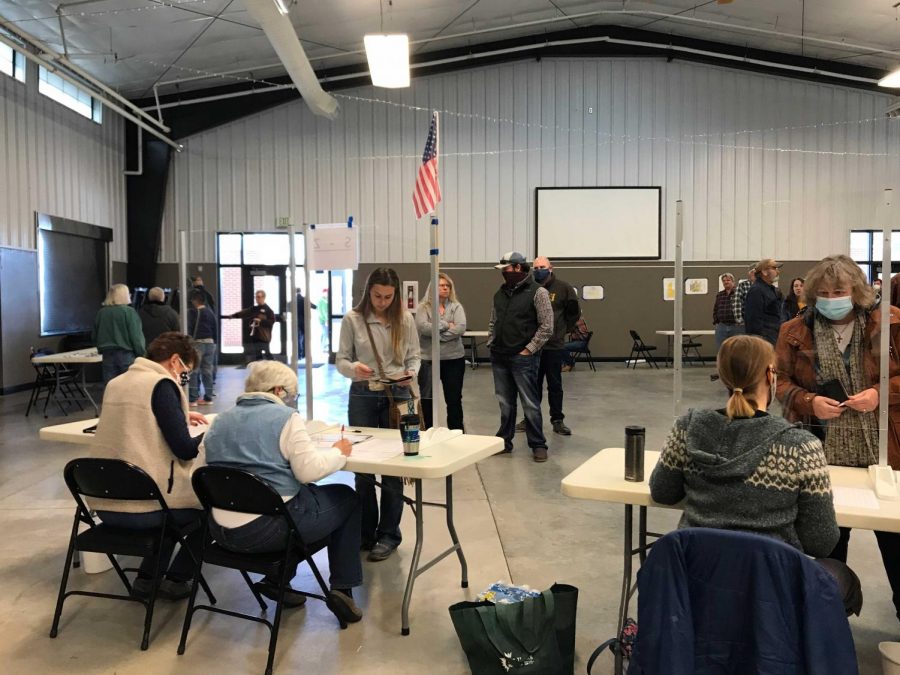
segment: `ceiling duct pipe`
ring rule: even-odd
[[[336,118],[338,111],[338,103],[336,99],[323,90],[299,40],[289,16],[281,14],[274,0],[244,0],[244,4],[251,15],[260,25],[308,107],[315,114],[332,119]]]

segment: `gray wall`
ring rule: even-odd
[[[661,355],[666,352],[666,338],[655,334],[655,330],[671,330],[674,326],[674,303],[663,300],[663,278],[675,276],[673,267],[652,263],[640,263],[568,266],[562,263],[554,267],[557,276],[575,286],[581,292],[582,285],[602,285],[605,291],[605,300],[582,300],[581,307],[588,326],[594,333],[590,350],[595,358],[622,359],[628,356],[632,344],[627,330],[635,329],[647,344],[656,344]],[[487,330],[492,298],[502,282],[501,273],[488,266],[460,266],[448,264],[441,267],[453,280],[467,315],[468,327],[473,330]],[[719,275],[729,271],[739,279],[744,277],[751,261],[721,263],[685,262],[685,278],[708,278],[708,295],[684,295],[684,329],[712,329],[712,313]],[[423,295],[429,278],[430,268],[427,264],[391,264],[402,280],[418,280]],[[793,277],[803,276],[816,261],[786,261],[782,270],[780,285],[785,291]],[[367,275],[378,265],[366,264],[361,266],[354,278],[354,302],[360,299]],[[701,354],[712,359],[716,352],[713,336],[700,337]]]
[[[278,215],[295,222],[340,222],[353,215],[360,229],[362,261],[370,263],[427,263],[429,228],[426,220],[415,221],[411,195],[432,109],[442,110],[440,148],[442,260],[457,263],[487,262],[512,249],[534,256],[534,187],[539,186],[661,186],[663,190],[663,259],[674,259],[674,201],[684,200],[684,258],[700,262],[758,259],[812,260],[849,249],[849,229],[881,226],[882,188],[900,188],[900,122],[884,118],[889,95],[705,65],[654,58],[542,58],[414,79],[411,88],[393,91],[366,87],[336,93],[342,109],[335,122],[313,116],[302,101],[292,102],[185,139],[185,150],[173,157],[163,229],[161,261],[176,261],[176,231],[189,232],[189,260],[215,262],[215,231],[271,231]],[[591,227],[590,214],[585,214],[584,227]]]

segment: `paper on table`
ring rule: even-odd
[[[840,486],[833,486],[833,498],[834,504],[846,507],[877,510],[881,508],[879,502],[872,489],[866,488],[855,488]]]
[[[321,444],[323,443],[329,446],[342,439],[350,441],[354,445],[365,441],[371,438],[372,436],[368,434],[344,433],[343,435],[339,433],[332,433],[328,434],[317,434],[311,437]]]
[[[402,454],[403,450],[401,441],[398,435],[397,439],[389,439],[373,438],[353,446],[351,456],[362,460],[379,462],[387,460]]]
[[[194,426],[189,426],[189,433],[192,438],[195,438],[208,431],[210,425],[201,424]]]

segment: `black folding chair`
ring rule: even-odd
[[[589,331],[584,341],[584,345],[582,348],[573,350],[570,352],[574,361],[578,361],[580,356],[582,360],[586,360],[591,370],[596,372],[596,368],[589,348],[590,341],[594,333],[593,331]]]
[[[39,364],[32,362],[32,366],[36,372],[36,376],[26,410],[25,417],[29,416],[32,407],[38,404],[42,392],[46,393],[43,409],[44,417],[47,418],[47,408],[52,397],[63,414],[67,414],[63,406],[59,395],[55,395],[58,389],[63,399],[70,399],[82,410],[84,409],[76,395],[81,392],[81,387],[77,380],[78,372],[67,367],[62,363]],[[44,349],[36,350],[32,349],[29,358],[54,354],[52,350]]]
[[[79,595],[137,602],[145,606],[145,618],[141,649],[147,650],[153,613],[162,571],[168,560],[161,560],[162,544],[166,538],[173,539],[186,548],[185,536],[194,530],[176,526],[161,492],[152,478],[140,468],[126,461],[115,459],[81,458],[69,461],[64,470],[64,479],[77,505],[50,635],[56,638],[64,601],[70,596]],[[164,515],[163,524],[157,529],[125,528],[96,523],[83,497],[131,501],[156,501]],[[66,591],[73,557],[76,550],[106,554],[126,589],[127,595],[82,591]],[[114,555],[125,555],[142,557],[155,556],[154,578],[149,598],[140,598],[133,595],[131,585]],[[200,576],[199,581],[212,604],[216,601],[204,579]],[[80,524],[86,524],[89,529],[79,534]]]
[[[291,592],[324,601],[338,619],[342,629],[348,626],[335,610],[333,598],[311,555],[324,548],[325,542],[305,543],[282,498],[268,483],[248,471],[220,466],[206,466],[197,470],[191,478],[194,490],[207,513],[207,523],[201,551],[201,564],[197,566],[196,575],[200,575],[202,563],[206,563],[239,571],[256,599],[262,611],[266,612],[267,606],[247,572],[251,572],[280,579],[275,615],[273,622],[251,615],[205,605],[196,605],[196,582],[190,597],[177,654],[184,654],[188,634],[194,612],[200,609],[261,623],[269,628],[270,634],[266,675],[271,675],[282,613],[285,591],[294,575],[299,561],[307,561],[321,589],[322,595],[295,590]],[[212,540],[209,534],[208,523],[213,508],[242,513],[285,518],[288,534],[284,550],[262,553],[238,553],[225,548]]]
[[[628,361],[626,361],[626,368],[630,362],[633,369],[636,369],[637,361],[640,358],[646,359],[647,365],[659,369],[659,367],[651,353],[658,348],[654,345],[649,345],[645,344],[637,332],[633,330],[628,330],[633,342],[632,349]]]
[[[690,336],[686,336],[682,342],[682,351],[685,363],[698,363],[702,366],[704,363],[703,358],[699,350],[702,344],[693,340]]]

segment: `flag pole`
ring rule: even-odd
[[[432,328],[431,379],[433,422],[433,427],[442,427],[446,424],[440,375],[440,332],[439,291],[438,287],[440,267],[439,242],[439,221],[433,210],[431,220],[430,237],[431,279],[431,310]],[[439,147],[440,140],[439,125],[439,115],[435,110],[434,114],[435,124],[435,155],[440,158]]]

